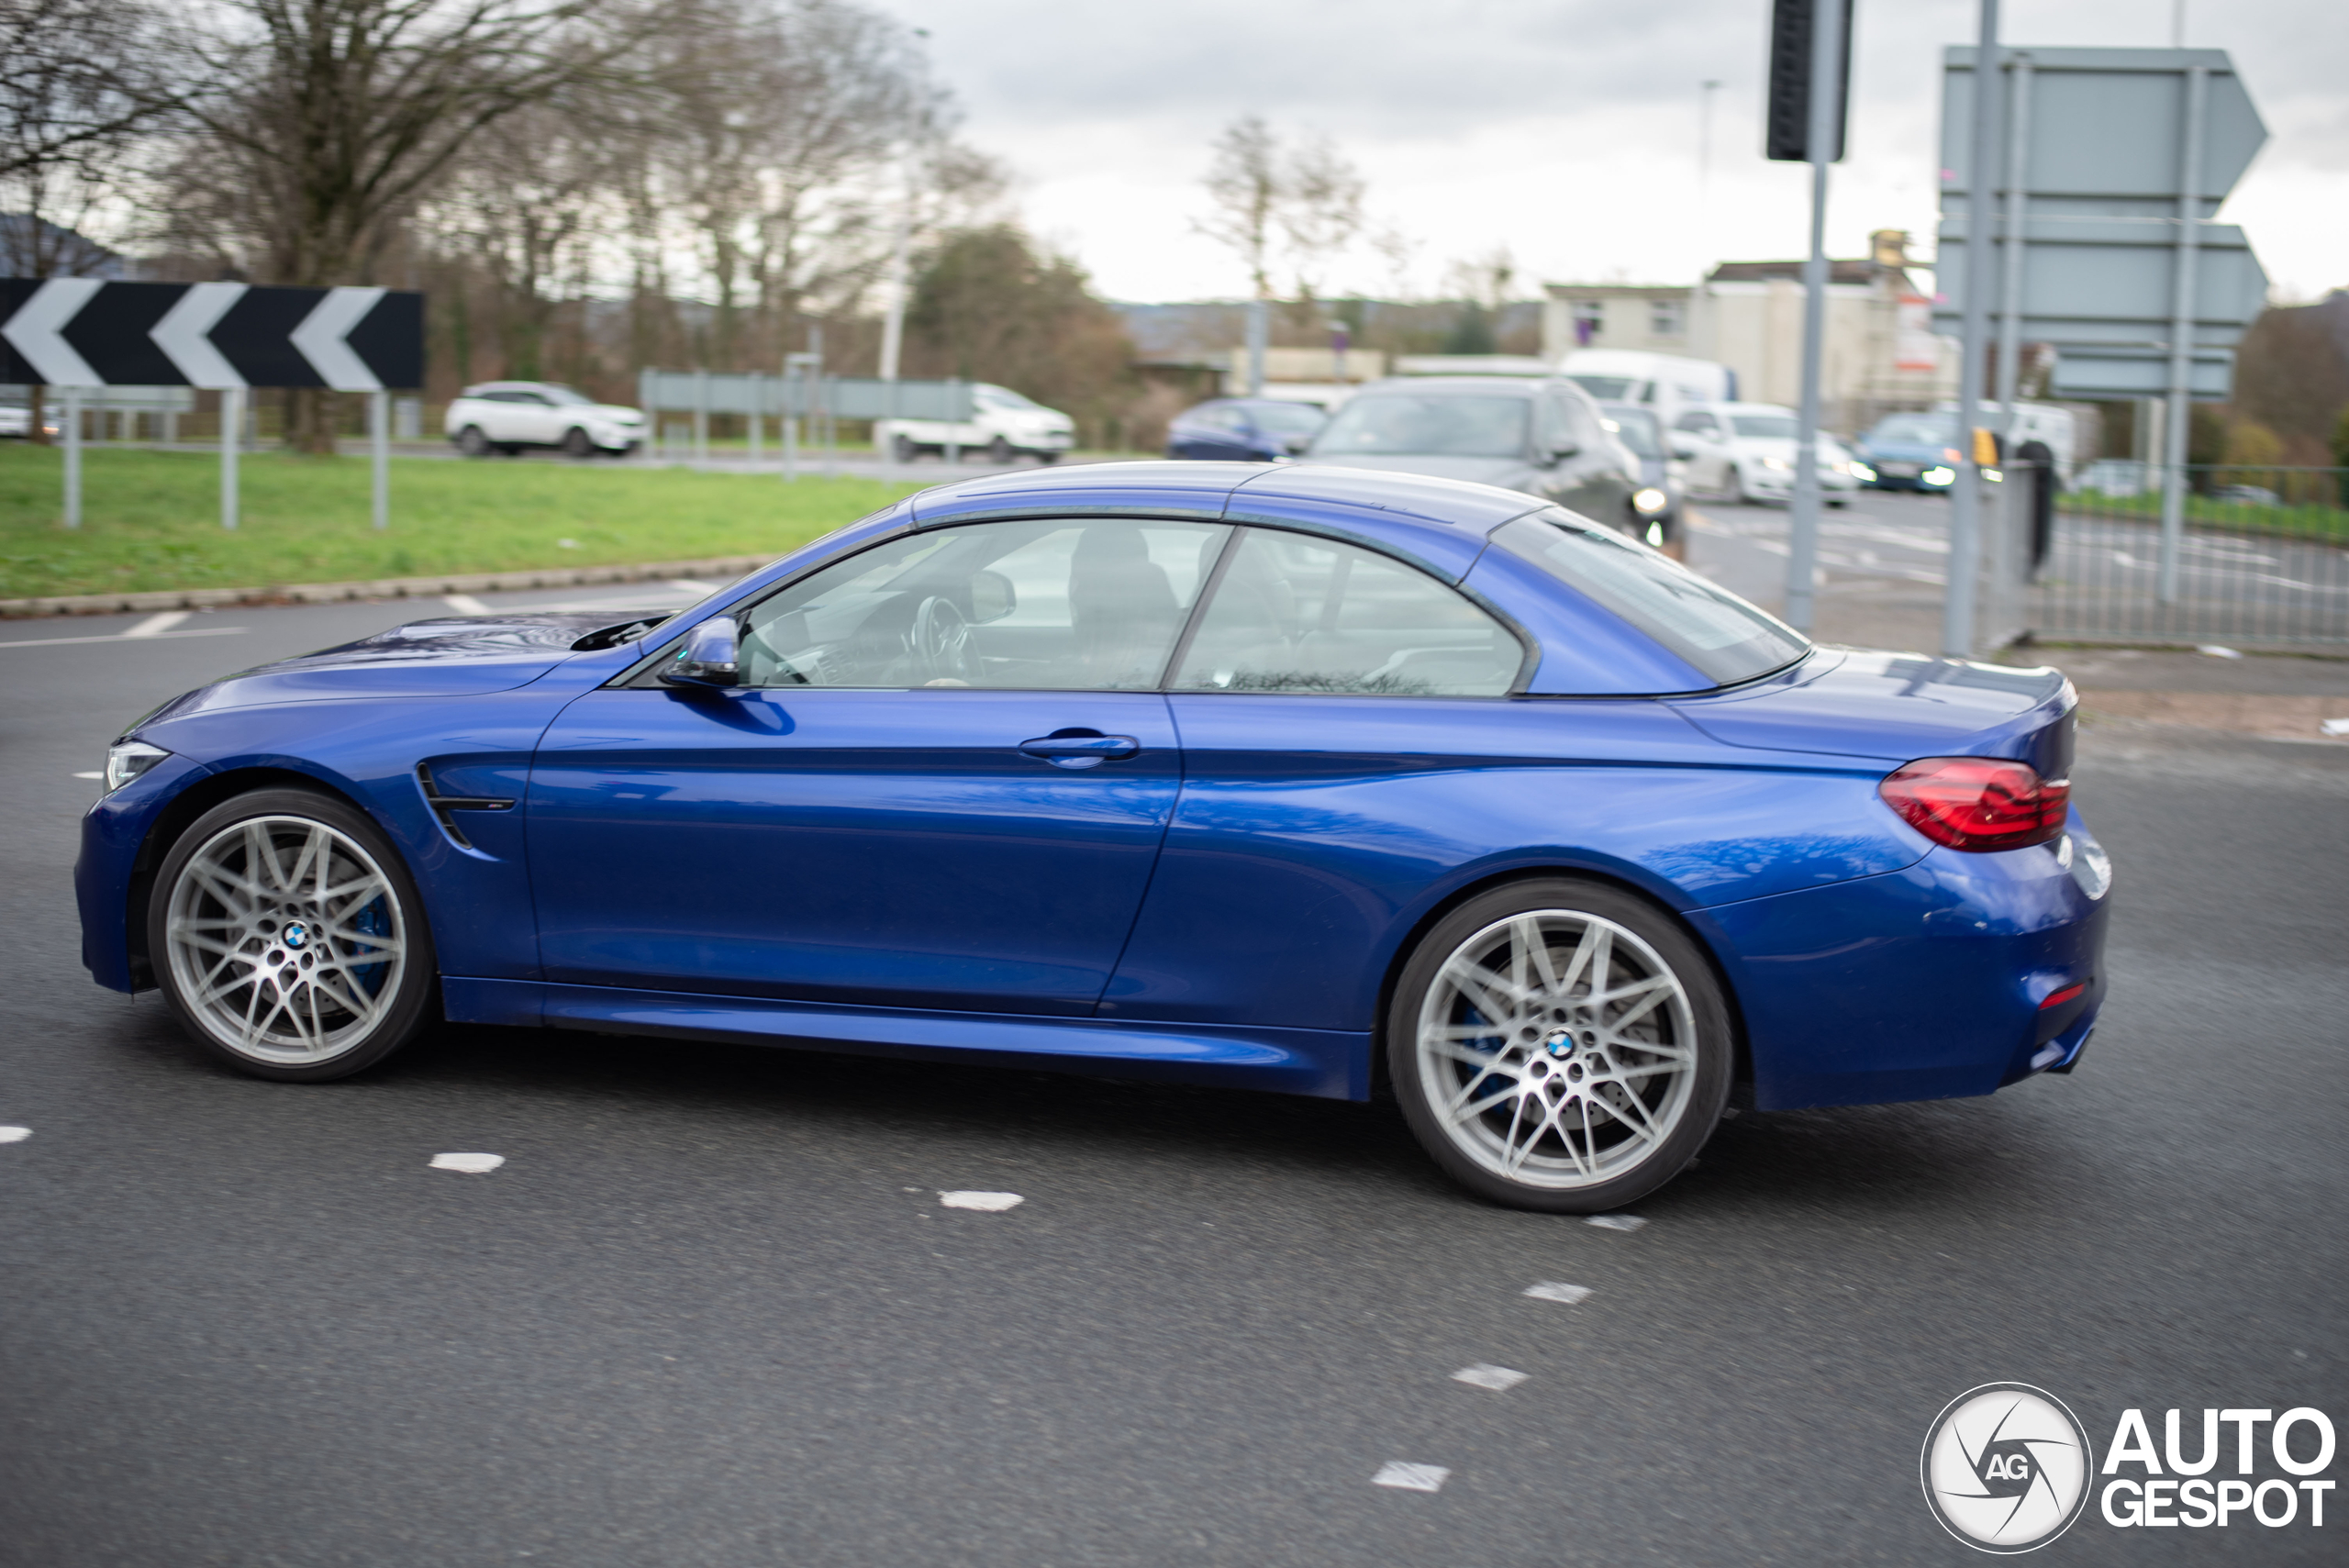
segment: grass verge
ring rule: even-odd
[[[248,453],[240,465],[241,526],[232,533],[219,527],[217,456],[96,448],[83,452],[83,526],[61,528],[62,453],[11,441],[0,445],[0,598],[183,588],[259,586],[768,553],[778,555],[874,509],[917,486],[859,479],[799,479],[592,464],[493,463],[395,458],[391,466],[392,525],[380,534],[370,525],[370,467],[364,460]]]

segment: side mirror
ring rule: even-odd
[[[1010,614],[1017,606],[1016,590],[1011,581],[1002,573],[989,569],[974,572],[970,580],[971,624],[981,624],[999,619]]]
[[[1575,457],[1582,450],[1581,444],[1571,439],[1562,439],[1549,448],[1544,455],[1548,463],[1554,464]]]
[[[1685,460],[1697,456],[1697,445],[1695,441],[1685,436],[1676,435],[1670,439],[1669,450],[1674,457]]]
[[[729,688],[738,684],[739,628],[732,617],[721,616],[702,622],[688,632],[685,645],[658,678],[671,685]]]

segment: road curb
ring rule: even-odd
[[[245,605],[296,604],[424,597],[670,579],[737,576],[777,559],[774,554],[669,562],[438,575],[365,581],[227,588],[183,589],[0,599],[0,618],[148,613]]]

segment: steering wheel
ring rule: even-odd
[[[923,674],[932,680],[951,678],[969,682],[977,674],[977,659],[972,645],[970,623],[955,604],[945,597],[933,595],[923,600],[916,613],[909,648]]]

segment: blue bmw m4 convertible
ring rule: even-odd
[[[1620,532],[1512,491],[1348,468],[1180,462],[1028,471],[923,491],[657,622],[546,614],[429,620],[203,685],[138,721],[113,748],[76,871],[87,967],[112,989],[160,988],[194,1039],[247,1073],[304,1082],[352,1074],[448,1020],[931,1055],[1364,1099],[1384,1084],[1440,1165],[1479,1195],[1534,1209],[1599,1212],[1649,1193],[1688,1163],[1732,1100],[1762,1109],[1979,1095],[2076,1062],[2100,1005],[2109,861],[2067,803],[2076,695],[2059,673],[1821,647]]]

